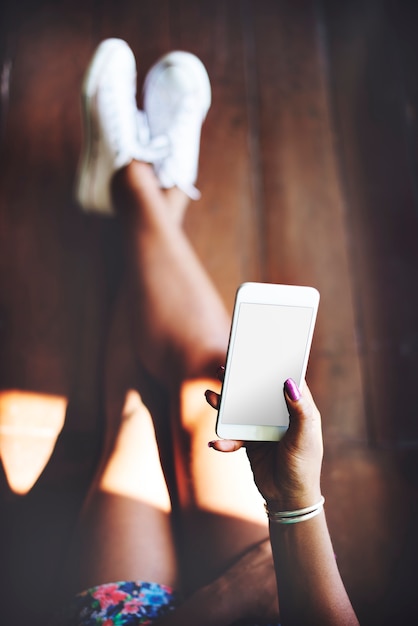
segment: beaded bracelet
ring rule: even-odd
[[[323,509],[325,498],[321,495],[321,500],[315,505],[292,511],[270,511],[266,502],[265,508],[269,521],[284,524],[292,524],[308,520],[318,515]]]

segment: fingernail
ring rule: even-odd
[[[301,393],[297,385],[293,379],[290,378],[285,381],[284,387],[285,385],[285,390],[287,394],[292,401],[298,401],[301,397]]]

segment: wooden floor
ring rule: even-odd
[[[110,402],[116,413],[126,390],[132,386],[132,367],[104,393],[103,372],[109,324],[122,273],[121,249],[117,222],[81,214],[71,196],[81,138],[79,91],[84,68],[97,44],[109,35],[127,39],[138,60],[139,83],[158,56],[172,48],[191,50],[204,61],[212,82],[213,104],[204,128],[199,183],[203,198],[187,214],[187,232],[230,309],[237,285],[247,279],[313,285],[321,291],[321,304],[308,378],[323,415],[326,452],[323,479],[329,525],[344,580],[363,624],[412,623],[417,554],[418,418],[414,397],[418,381],[418,71],[417,6],[414,2],[334,0],[122,0],[55,0],[17,2],[4,1],[0,10],[1,109],[0,274],[0,396],[1,510],[0,529],[1,607],[8,626],[45,623],[43,612],[53,592],[65,548],[98,454],[105,406]],[[23,496],[26,456],[45,452],[49,435],[65,416],[65,425],[51,458],[33,488]],[[121,321],[120,363],[130,363],[131,356]],[[12,469],[21,468],[23,484],[10,486]],[[10,448],[10,432],[22,433],[22,447]]]

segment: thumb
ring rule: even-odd
[[[285,397],[289,412],[290,418],[289,434],[292,438],[295,437],[299,445],[303,447],[313,445],[317,446],[319,441],[322,441],[321,417],[312,397],[310,390],[305,381],[302,392],[293,379],[287,379],[284,384],[284,389]]]

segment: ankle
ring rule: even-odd
[[[129,164],[120,169],[114,175],[111,182],[113,193],[117,193],[121,188],[126,189],[134,189],[140,186],[148,185],[152,184],[158,187],[158,182],[153,170],[152,166],[148,163],[141,161],[132,160]]]
[[[134,160],[126,166],[117,171],[114,175],[111,182],[111,192],[114,205],[118,214],[122,214],[128,210],[131,212],[139,212],[141,204],[138,200],[142,195],[158,189],[158,181],[150,164],[143,162]]]
[[[184,219],[190,200],[186,193],[177,187],[171,187],[173,188],[162,190],[166,200],[169,214],[173,221],[180,226],[183,224]]]

